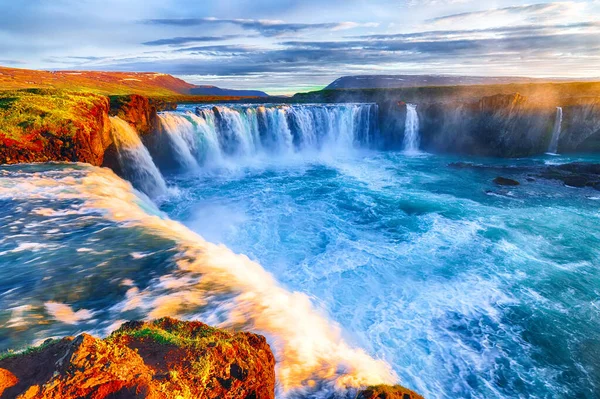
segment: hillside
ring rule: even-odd
[[[266,97],[266,93],[258,91],[236,90],[224,89],[212,86],[198,86],[167,74],[143,72],[116,72],[94,71],[46,71],[0,67],[0,90],[37,89],[56,89],[81,92],[87,92],[104,95],[116,95],[137,94],[152,97],[173,98],[178,101],[210,101],[227,99],[236,100],[243,97]],[[194,96],[194,98],[184,98],[180,96]]]
[[[0,163],[42,162],[53,161],[78,161],[98,165],[102,163],[104,150],[111,143],[110,134],[110,126],[108,118],[110,105],[107,97],[92,93],[68,92],[51,89],[30,89],[14,91],[0,91]]]
[[[58,71],[54,72],[0,67],[0,90],[8,90],[38,88],[47,88],[75,91],[83,91],[106,95],[129,94],[138,94],[150,96],[166,96],[188,94],[190,89],[195,86],[167,74],[145,73],[109,72],[79,71]]]

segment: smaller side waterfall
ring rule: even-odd
[[[166,194],[167,188],[166,182],[155,164],[148,150],[142,142],[136,130],[126,122],[117,117],[110,117],[112,132],[112,136],[118,155],[118,161],[125,178],[129,180],[133,186],[151,197],[155,197]]]
[[[415,153],[419,152],[420,137],[419,136],[419,120],[415,104],[406,104],[407,110],[405,125],[405,133],[403,143],[403,148],[405,152],[410,153]]]
[[[553,154],[557,154],[558,148],[558,143],[562,127],[563,112],[562,107],[557,107],[556,110],[555,122],[552,136],[551,141],[548,148],[548,153]]]

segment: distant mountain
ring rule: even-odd
[[[564,81],[572,81],[575,79],[543,79],[520,77],[485,77],[463,76],[433,75],[360,75],[356,76],[346,76],[339,78],[326,87],[326,89],[382,89],[435,86],[486,85],[518,83],[534,83]]]
[[[189,89],[189,93],[193,95],[200,95],[221,96],[244,97],[268,97],[269,95],[264,92],[256,90],[243,90],[225,89],[214,86],[202,85],[204,86],[196,86]]]

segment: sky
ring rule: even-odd
[[[243,0],[194,1],[188,0],[0,0],[0,65],[22,68],[139,71],[169,73],[193,83],[240,89],[260,89],[272,94],[287,94],[319,88],[344,75],[379,74],[441,74],[483,76],[600,77],[600,0],[550,2],[511,0]]]

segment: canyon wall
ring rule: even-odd
[[[107,97],[91,94],[67,93],[43,90],[28,90],[16,93],[4,93],[0,98],[0,163],[7,164],[32,162],[69,161],[85,162],[95,165],[102,165],[104,150],[111,144],[109,114],[109,101]]]
[[[516,157],[542,154],[548,151],[556,125],[557,107],[561,107],[563,112],[556,153],[600,152],[600,83],[577,82],[573,83],[523,84],[467,86],[417,87],[398,89],[326,90],[295,95],[293,101],[299,103],[322,102],[372,102],[378,104],[380,132],[378,147],[384,149],[401,149],[405,133],[406,114],[406,104],[413,104],[417,106],[421,144],[420,150],[436,153],[455,153],[469,155]]]
[[[326,103],[349,102],[372,102],[378,104],[379,131],[374,140],[377,149],[401,150],[404,137],[408,103],[416,105],[419,122],[420,150],[435,153],[451,153],[482,156],[519,157],[548,153],[554,130],[559,129],[556,153],[600,152],[600,92],[592,90],[595,86],[577,86],[561,91],[559,84],[543,89],[539,85],[527,86],[510,85],[494,87],[431,87],[400,90],[328,90],[295,96],[290,102],[295,103],[319,102]],[[143,137],[144,142],[151,144],[154,135],[160,135],[157,111],[176,109],[176,104],[147,98],[141,95],[105,96],[93,94],[65,92],[47,89],[30,89],[0,93],[0,164],[58,161],[74,161],[107,166],[118,172],[119,165],[114,162],[116,149],[112,142],[109,116],[116,116],[132,125]],[[557,128],[557,106],[562,108],[562,122]],[[518,88],[524,93],[509,91]]]
[[[548,151],[554,130],[559,129],[557,153],[600,152],[600,99],[581,99],[562,106],[562,124],[557,125],[557,108],[560,103],[548,104],[534,102],[517,93],[488,96],[475,101],[437,102],[417,104],[421,141],[421,151],[504,157],[518,157],[542,154]],[[380,123],[382,146],[387,149],[401,149],[406,117],[406,103],[387,100],[380,102]]]

